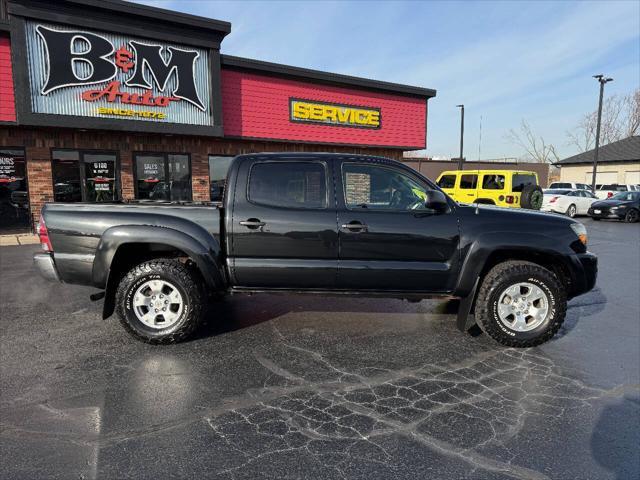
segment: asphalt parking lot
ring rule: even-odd
[[[228,298],[211,313],[207,327],[191,342],[158,348],[132,340],[114,319],[100,320],[101,304],[88,301],[92,289],[48,283],[35,275],[30,259],[37,246],[0,247],[0,424],[0,454],[3,478],[93,478],[348,479],[452,478],[459,479],[628,479],[640,477],[640,226],[587,219],[591,250],[599,255],[600,271],[596,290],[570,302],[565,326],[552,341],[535,349],[505,349],[484,336],[471,337],[456,331],[453,302],[327,298],[270,295]]]

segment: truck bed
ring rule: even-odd
[[[81,279],[86,279],[86,283],[91,283],[94,258],[103,233],[110,227],[128,225],[147,225],[175,229],[183,232],[187,221],[190,228],[204,229],[219,242],[220,238],[222,211],[220,206],[212,203],[199,204],[195,203],[147,202],[115,203],[54,203],[45,205],[42,212],[54,250],[54,259],[61,280],[76,283]],[[159,237],[158,244],[163,241]]]

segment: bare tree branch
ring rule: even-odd
[[[640,133],[640,88],[634,92],[623,96],[614,95],[606,99],[603,103],[600,144],[605,145]],[[597,111],[584,115],[573,131],[567,131],[568,144],[576,147],[581,151],[586,151],[594,148],[597,125]]]
[[[519,131],[511,129],[506,136],[506,140],[522,148],[530,159],[540,163],[552,163],[558,161],[559,157],[556,151],[555,146],[551,144],[547,144],[542,136],[536,136],[527,122],[523,118]]]

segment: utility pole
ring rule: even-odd
[[[598,163],[600,137],[601,121],[603,102],[604,85],[608,82],[614,80],[611,78],[606,78],[601,74],[597,75],[594,75],[593,78],[597,79],[600,84],[599,98],[599,102],[597,118],[597,122],[595,144],[594,158],[593,162],[592,183],[592,190],[595,194],[596,188],[596,183],[597,161]]]
[[[456,107],[461,108],[461,116],[460,139],[460,152],[458,162],[458,170],[462,170],[463,168],[463,148],[464,126],[464,106],[465,105],[461,104],[456,106]]]

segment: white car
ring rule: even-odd
[[[584,183],[566,182],[554,182],[549,185],[548,189],[569,189],[574,190],[578,189],[583,190],[590,190],[591,186]]]
[[[600,199],[605,200],[611,197],[619,192],[634,191],[638,190],[636,185],[632,184],[605,184],[597,186],[595,194]]]
[[[592,203],[599,199],[590,191],[579,189],[580,190],[560,189],[548,189],[544,191],[543,202],[541,209],[543,211],[561,213],[573,218],[577,215],[587,215],[590,207]]]

